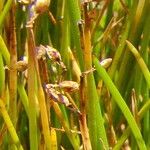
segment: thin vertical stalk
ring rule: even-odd
[[[60,52],[63,60],[67,67],[69,67],[69,55],[68,51],[69,43],[70,36],[69,33],[70,35],[69,28],[70,30],[69,19],[68,10],[67,5],[65,0],[64,3],[64,14],[61,15],[64,15],[64,19],[62,23],[62,32],[61,45]]]
[[[68,5],[67,4],[68,8],[68,11],[70,19],[71,27],[71,31],[73,34],[74,43],[76,48],[76,53],[79,63],[81,71],[83,71],[84,66],[83,57],[83,53],[81,48],[80,39],[80,35],[78,27],[78,21],[82,20],[81,19],[80,9],[79,4],[77,0],[68,0],[66,1]]]
[[[87,105],[87,99],[86,90],[87,92],[86,76],[79,71],[78,71],[77,71],[78,69],[75,71],[79,73],[78,74],[77,76],[80,76],[80,79],[78,79],[80,82],[80,105],[81,115],[79,117],[79,123],[82,137],[83,145],[85,150],[91,150],[92,148],[89,132],[88,127],[87,118],[86,114],[87,115],[86,109]],[[82,21],[79,25],[80,35],[83,49],[85,50],[85,37],[83,24]]]
[[[40,116],[42,127],[43,135],[46,149],[50,150],[51,148],[51,144],[50,127],[50,121],[51,123],[50,116],[50,104],[47,97],[45,99],[45,95],[44,93],[42,84],[48,83],[49,79],[47,70],[48,72],[46,61],[41,60],[40,59],[38,63],[38,61],[35,54],[34,60],[36,72],[37,74],[37,89],[38,89],[37,93],[39,105],[40,111]],[[35,42],[38,44],[36,45],[43,44],[48,44],[49,42],[49,38],[47,33],[48,27],[48,19],[46,14],[42,14],[42,16],[39,16],[38,20],[36,22],[35,27],[36,25],[35,36]],[[44,20],[46,24],[46,26],[43,24],[41,24]],[[34,49],[36,49],[35,46]],[[46,33],[46,36],[45,35]]]
[[[28,84],[33,87],[29,87],[32,88],[27,90],[31,90],[35,93],[34,88],[33,90],[35,83],[35,73],[37,74],[38,90],[38,97],[40,109],[41,115],[42,129],[43,129],[45,144],[46,144],[46,148],[49,150],[51,147],[50,131],[49,127],[48,116],[46,106],[45,98],[43,88],[42,88],[40,76],[38,68],[38,64],[35,52],[35,45],[33,33],[32,29],[29,29],[30,40],[29,43],[30,44],[32,45],[32,49],[30,49],[31,52],[29,54],[31,58],[29,59],[30,61],[30,69],[33,69],[29,71],[34,74],[33,75],[29,74],[33,77],[29,79],[28,80]],[[34,103],[29,102],[29,112],[33,113],[34,117],[31,121],[32,124],[32,122],[36,123],[35,125],[37,126],[36,116],[36,109],[32,112],[30,109],[33,104],[35,108],[35,101]],[[31,97],[33,95],[35,99],[35,95],[30,91]],[[31,130],[30,136],[32,139],[33,134]],[[31,124],[31,128],[34,126]],[[35,145],[30,145],[33,146],[32,148],[34,148],[34,146]],[[37,144],[36,147],[38,146],[38,143],[35,144]],[[34,140],[33,143],[31,144],[34,144]],[[37,134],[36,137],[37,139]],[[30,104],[31,103],[31,107]],[[30,43],[31,42],[33,43]],[[31,81],[32,80],[34,81]]]
[[[41,116],[42,128],[44,136],[45,145],[48,150],[50,150],[51,146],[50,131],[49,126],[49,122],[46,105],[44,92],[42,87],[41,82],[39,70],[38,63],[35,50],[35,44],[33,32],[32,28],[29,28],[29,44],[33,45],[32,46],[30,50],[31,52],[29,53],[28,51],[29,55],[32,55],[30,59],[29,58],[30,62],[30,69],[32,68],[34,72],[35,73],[32,76],[33,79],[35,80],[35,76],[33,76],[34,75],[36,74],[37,80],[38,98],[39,105],[40,109]],[[30,81],[32,80],[29,81],[30,86],[33,86],[32,88],[36,87],[34,86],[32,85],[35,85],[34,81]],[[29,109],[31,109],[30,106],[29,104]],[[31,82],[33,83],[31,84],[30,82]],[[32,72],[31,69],[30,71]],[[32,90],[34,90],[33,88]],[[36,144],[38,144],[37,142]],[[35,94],[35,91],[34,92]],[[30,113],[30,110],[29,111]]]
[[[146,19],[144,26],[143,33],[143,38],[141,42],[141,54],[146,64],[147,65],[148,65],[149,57],[148,46],[150,45],[148,45],[150,41],[150,33],[149,35],[150,31],[149,25],[150,19],[150,14],[149,9],[150,5],[150,1],[146,0],[145,4],[146,8],[144,9],[145,11],[144,16]],[[144,123],[143,126],[143,136],[146,142],[146,143],[148,150],[150,147],[150,135],[148,134],[147,134],[150,130],[150,122],[149,124],[150,120],[150,111],[147,111],[147,112],[144,117],[143,121],[147,123]],[[144,96],[145,102],[146,104],[148,100],[149,102],[149,90],[147,84],[144,84],[146,82],[142,82],[143,76],[141,75],[142,76],[141,83],[143,83],[144,85],[142,89],[142,92],[140,93],[145,93]],[[148,92],[145,92],[146,91]]]
[[[87,75],[87,91],[86,89],[87,95],[87,107],[88,123],[89,131],[92,147],[94,149],[108,149],[108,145],[107,138],[104,125],[104,121],[102,116],[101,109],[99,103],[99,99],[97,94],[96,87],[93,74],[92,72]],[[84,54],[85,70],[91,70],[92,68],[92,54],[91,39],[90,24],[89,19],[87,13],[87,6],[86,3],[84,7],[85,15],[85,19],[84,38]]]
[[[137,28],[137,26],[139,23],[140,22],[143,11],[144,5],[145,4],[145,0],[140,0],[138,3],[136,12],[134,22],[134,28]]]
[[[47,71],[47,66],[46,61],[40,60],[39,59],[39,63],[36,57],[36,53],[34,53],[34,62],[35,68],[37,75],[37,89],[38,89],[37,93],[39,105],[40,111],[40,116],[42,127],[43,135],[46,149],[50,150],[51,148],[51,144],[50,127],[50,121],[51,123],[50,116],[50,104],[47,97],[46,99],[44,93],[42,84],[44,83],[48,83],[49,80]],[[42,44],[48,44],[49,42],[49,36],[50,35],[46,34],[48,30],[48,18],[47,14],[43,14],[36,19],[38,19],[35,25],[36,26],[35,35],[35,39],[34,44],[36,41],[37,45]],[[44,20],[46,24],[47,25],[41,24]],[[40,70],[42,66],[42,70],[40,72]],[[34,50],[36,49],[34,45]]]
[[[130,23],[128,20],[126,25],[125,30],[122,34],[121,39],[119,45],[117,49],[114,57],[113,60],[111,67],[109,71],[109,74],[113,81],[115,73],[117,69],[118,63],[119,65],[119,60],[120,60],[125,46],[125,42],[128,36],[128,34],[130,27]]]
[[[81,98],[80,103],[81,111],[81,115],[79,119],[80,119],[79,121],[80,129],[82,137],[83,145],[85,150],[92,150],[91,143],[90,139],[89,134],[87,123],[86,110],[86,98],[85,91],[86,93],[85,88],[86,83],[85,85],[86,80],[85,82],[85,78],[84,76],[82,77],[81,75],[80,88],[80,100]]]
[[[48,116],[49,117],[48,113],[50,113],[47,111],[50,111],[49,105],[46,106],[46,101],[43,89],[41,82],[40,74],[39,69],[38,62],[35,54],[34,57],[35,68],[37,75],[38,91],[38,100],[40,109],[41,117],[42,128],[44,137],[45,145],[47,150],[50,150],[51,148],[51,138],[50,133],[49,120]],[[46,71],[45,69],[44,71]],[[48,80],[47,78],[46,80]]]
[[[10,39],[9,43],[10,51],[10,64],[9,68],[10,66],[9,82],[9,86],[10,102],[10,106],[9,110],[10,116],[14,125],[14,127],[16,127],[17,117],[17,71],[15,67],[14,69],[14,67],[17,62],[17,55],[16,38],[15,21],[15,3],[14,1],[10,12]]]
[[[106,28],[109,23],[113,15],[113,12],[114,0],[111,0],[109,3],[106,14],[107,14],[106,17],[105,26]]]
[[[4,65],[1,52],[0,53],[0,96],[1,98],[5,85],[5,74]]]
[[[29,104],[28,97],[23,84],[21,81],[18,81],[17,90],[18,88],[18,93],[20,96],[21,101],[22,101],[24,107],[27,115],[29,118]]]
[[[51,148],[51,143],[50,130],[49,126],[48,111],[50,110],[47,110],[45,98],[44,92],[41,84],[40,73],[39,74],[38,64],[36,60],[37,73],[38,83],[38,98],[40,107],[41,115],[42,129],[43,129],[44,139],[46,147],[47,150],[50,150]]]
[[[28,86],[28,91],[29,107],[29,129],[30,145],[30,149],[33,150],[37,150],[38,148],[38,135],[37,118],[37,109],[36,93],[35,89],[36,85],[36,73],[34,60],[35,55],[34,54],[35,47],[33,39],[33,34],[31,30],[29,28],[28,31],[28,82],[27,80]]]

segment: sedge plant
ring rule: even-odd
[[[150,43],[150,14],[149,10],[150,4],[150,0],[142,0],[138,1],[134,0],[100,0],[41,0],[1,0],[0,3],[0,149],[29,150],[56,150],[60,149],[71,150],[105,150],[135,149],[146,150],[150,149],[150,114],[150,98],[149,94],[150,86],[150,61],[149,57]]]

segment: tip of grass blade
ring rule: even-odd
[[[148,68],[143,59],[138,51],[131,43],[131,41],[130,43],[127,39],[126,41],[127,45],[130,51],[132,52],[136,59],[142,72],[149,87],[150,89],[150,73]]]

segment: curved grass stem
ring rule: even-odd
[[[140,55],[137,49],[128,41],[126,41],[127,45],[129,48],[131,52],[132,52],[136,59],[142,72],[149,87],[150,89],[150,73],[143,59]]]
[[[112,95],[112,96],[119,107],[124,115],[124,116],[126,119],[129,125],[136,140],[140,150],[147,150],[145,143],[143,139],[139,128],[134,118],[133,117],[131,112],[125,102],[118,90],[114,84],[105,70],[100,64],[97,58],[95,57],[93,57],[93,62],[97,71],[98,74],[102,79],[108,88],[110,92]]]

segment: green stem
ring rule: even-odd
[[[1,52],[0,53],[0,98],[2,95],[3,91],[5,87],[4,84],[5,86],[5,72],[4,65]]]
[[[81,71],[83,71],[84,66],[83,57],[83,53],[81,48],[80,37],[80,33],[78,27],[78,21],[82,20],[81,19],[81,16],[79,7],[78,2],[77,0],[67,0],[68,7],[68,11],[70,19],[71,25],[71,31],[73,34],[74,43],[76,47],[76,52],[78,60],[80,65]]]
[[[99,103],[99,99],[96,88],[94,77],[92,72],[91,71],[88,75],[87,73],[86,81],[86,85],[85,96],[87,93],[87,97],[85,99],[87,106],[88,123],[90,139],[91,140],[92,148],[96,150],[97,149],[104,149],[104,148],[108,149],[108,143],[105,129],[104,124],[104,120],[101,112],[101,108]],[[87,8],[85,5],[85,26],[83,36],[84,50],[84,54],[85,70],[87,71],[92,69],[92,54],[91,39],[90,22],[87,13]]]
[[[18,83],[17,90],[18,88],[18,92],[20,96],[20,98],[22,102],[28,117],[29,117],[29,106],[28,97],[24,87],[23,82],[22,84],[20,80]]]
[[[29,107],[29,128],[30,144],[30,150],[37,150],[38,148],[38,138],[37,117],[37,106],[36,91],[36,73],[34,59],[35,55],[34,54],[35,47],[33,39],[33,34],[31,30],[29,28],[28,35],[28,51],[29,55],[28,60],[28,91]]]

